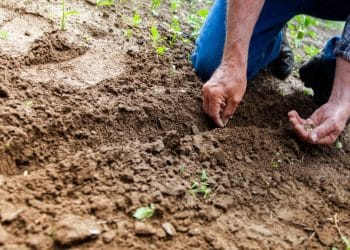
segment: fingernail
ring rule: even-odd
[[[317,133],[313,132],[312,134],[311,132],[311,139],[313,142],[317,142],[318,138],[318,137]]]

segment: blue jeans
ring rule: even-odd
[[[350,0],[265,0],[264,6],[254,30],[250,44],[248,60],[247,77],[249,80],[253,78],[279,55],[282,38],[282,28],[290,19],[299,14],[305,14],[320,18],[340,21],[345,20],[350,13]],[[208,80],[220,64],[222,57],[226,34],[226,0],[216,0],[196,42],[196,48],[192,56],[192,62],[195,69],[198,74],[204,81]],[[324,56],[328,56],[335,60],[333,51],[335,42],[327,42],[325,50],[330,51],[333,53],[324,53]]]

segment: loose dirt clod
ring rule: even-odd
[[[0,225],[0,245],[4,245],[2,244],[6,243],[7,239],[8,239],[8,235],[7,233],[1,224]]]
[[[154,235],[156,232],[155,228],[149,224],[144,223],[139,221],[135,222],[134,228],[136,235],[143,236],[147,236]]]
[[[68,245],[88,239],[97,237],[101,232],[100,226],[93,220],[80,217],[75,215],[70,214],[65,216],[57,223],[53,232],[53,236],[55,241],[59,244],[65,246],[63,245]]]

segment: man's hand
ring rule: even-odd
[[[241,101],[246,89],[247,81],[244,69],[240,69],[237,67],[230,65],[221,65],[216,71],[208,82],[204,85],[202,89],[203,97],[203,109],[205,113],[207,113],[217,126],[222,127],[226,126],[228,120],[232,117],[238,106]]]
[[[301,139],[309,143],[314,144],[326,144],[326,145],[334,143],[345,127],[346,123],[349,118],[350,114],[350,106],[336,101],[330,101],[316,110],[309,119],[306,120],[302,119],[296,111],[289,112],[289,119],[295,131]]]

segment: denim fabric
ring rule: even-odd
[[[341,38],[337,43],[335,50],[335,54],[342,57],[347,60],[350,61],[350,14],[345,25],[344,31]]]
[[[248,59],[247,77],[249,80],[253,78],[279,55],[281,45],[282,37],[281,31],[286,22],[296,15],[301,14],[307,14],[321,18],[325,18],[333,20],[345,20],[350,12],[350,0],[265,0],[265,3],[253,33],[250,43]],[[196,42],[196,48],[192,56],[192,63],[199,76],[205,81],[209,79],[221,62],[226,35],[226,0],[216,0]]]

